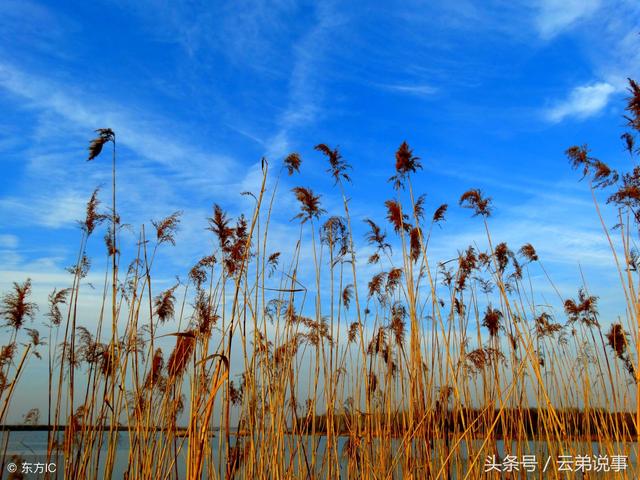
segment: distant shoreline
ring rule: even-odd
[[[8,424],[4,425],[0,425],[0,431],[53,431],[54,429],[54,425],[36,425],[14,424]],[[107,425],[102,426],[84,427],[80,426],[78,430],[88,429],[89,430],[95,430],[110,431],[111,427]],[[121,431],[130,431],[129,427],[125,425],[117,425],[114,430]],[[158,431],[168,431],[171,429],[158,427],[148,427],[147,430]],[[187,429],[186,427],[177,427],[175,430],[177,434],[186,433]],[[66,425],[57,425],[55,428],[56,431],[66,431],[67,427]],[[212,432],[216,432],[220,429],[213,429]]]
[[[39,431],[48,432],[54,430],[54,425],[35,425],[13,424],[7,424],[5,425],[0,425],[0,431]],[[595,436],[586,437],[582,435],[580,436],[569,436],[568,439],[576,441],[593,442],[598,442],[599,439]],[[618,441],[625,442],[640,442],[640,437],[633,438],[630,436],[622,436]],[[174,433],[178,436],[185,436],[188,430],[186,427],[177,427]],[[114,428],[116,431],[125,432],[130,431],[128,426],[120,425]],[[157,427],[149,427],[148,430],[159,432],[166,432],[170,429]],[[95,430],[110,431],[109,425],[89,428]],[[247,436],[246,432],[231,431],[233,435],[241,437]],[[537,441],[542,442],[546,439],[538,436],[526,440],[530,441]],[[60,432],[67,430],[65,425],[58,425],[55,430]],[[223,431],[218,427],[208,431],[212,434],[219,433]],[[326,436],[325,432],[316,432],[316,437],[322,437]],[[497,440],[503,440],[503,436],[494,434],[493,437]],[[339,432],[336,436],[348,436],[348,432]],[[482,436],[476,436],[472,439],[477,440],[487,438]],[[299,435],[311,436],[309,432],[304,433],[300,431]],[[289,430],[285,432],[288,435],[294,435],[294,432]],[[401,435],[393,435],[393,438],[401,438]],[[454,438],[454,433],[449,433],[450,438]],[[512,438],[513,442],[518,439]],[[436,438],[441,440],[441,437]]]

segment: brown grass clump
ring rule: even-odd
[[[385,298],[385,288],[384,288],[387,277],[387,272],[379,272],[372,277],[368,284],[368,294],[370,298],[375,296],[379,299],[381,303],[384,303]]]
[[[348,251],[348,229],[345,221],[342,217],[336,216],[332,216],[322,225],[320,234],[322,242],[327,245],[332,249],[337,249],[336,255],[340,258],[345,256]]]
[[[13,362],[17,347],[16,342],[12,342],[5,345],[0,348],[0,367],[4,367]]]
[[[637,166],[630,172],[623,174],[622,179],[622,183],[618,188],[608,199],[608,203],[613,203],[620,206],[624,206],[632,209],[637,217],[637,209],[640,204],[640,167]]]
[[[210,304],[209,296],[204,291],[200,290],[197,294],[195,304],[193,305],[194,309],[194,314],[193,318],[199,334],[205,338],[209,337],[212,329],[216,324],[219,318],[219,317],[215,312],[215,306]]]
[[[394,337],[395,342],[398,347],[403,348],[405,340],[406,332],[406,320],[405,320],[407,313],[405,307],[399,303],[395,303],[392,308],[392,318],[389,327]]]

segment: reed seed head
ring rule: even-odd
[[[5,326],[9,327],[17,331],[21,328],[28,319],[33,320],[39,307],[34,303],[29,301],[32,289],[31,279],[28,279],[21,284],[13,282],[12,291],[5,294],[0,302],[0,315],[4,318],[6,322]]]

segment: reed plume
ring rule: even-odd
[[[151,361],[151,367],[144,382],[144,388],[147,389],[158,385],[164,366],[164,362],[163,353],[161,349],[157,348],[154,353],[153,357]]]
[[[537,336],[540,338],[548,336],[552,336],[556,333],[562,331],[563,327],[561,324],[552,322],[551,316],[547,312],[543,312],[535,318],[535,325]]]
[[[278,266],[279,260],[281,253],[279,252],[275,252],[271,254],[270,254],[267,260],[267,264],[269,269],[269,276],[272,276],[273,274],[276,270]]]
[[[402,209],[400,203],[394,200],[388,200],[384,202],[387,209],[387,218],[392,225],[396,233],[399,234],[403,230],[410,231],[412,227],[409,222],[409,218],[407,214],[402,213]]]
[[[327,212],[324,209],[320,208],[320,195],[314,195],[310,189],[301,187],[296,187],[292,190],[300,204],[301,212],[294,217],[294,219],[301,219],[303,223],[314,218],[318,218],[323,214]]]
[[[519,251],[520,255],[525,258],[530,262],[538,261],[538,257],[537,253],[535,249],[530,243],[527,243],[521,247]]]
[[[196,337],[194,331],[188,331],[177,334],[176,343],[167,363],[167,372],[174,381],[183,375],[194,350]]]
[[[366,235],[366,239],[369,244],[376,246],[377,252],[381,252],[388,251],[390,254],[392,251],[391,244],[386,241],[386,234],[373,220],[369,219],[363,220],[369,225],[370,231]]]
[[[99,213],[98,210],[100,205],[100,201],[98,198],[99,188],[96,188],[93,192],[86,206],[86,215],[82,227],[88,236],[90,236],[98,225],[108,218],[107,215]]]
[[[226,214],[218,204],[214,204],[214,215],[207,220],[209,224],[208,229],[214,233],[217,237],[220,245],[223,250],[227,248],[233,235],[233,230],[230,226],[230,221]]]
[[[468,369],[469,367],[472,372],[478,372],[497,363],[506,360],[504,355],[499,349],[489,347],[475,349],[466,355]]]
[[[350,304],[353,297],[353,285],[350,284],[345,287],[342,292],[342,302],[346,309],[349,309]]]
[[[167,242],[175,246],[175,234],[178,228],[182,211],[177,211],[169,216],[161,220],[151,222],[156,231],[156,236],[158,244],[167,243]]]
[[[497,309],[493,308],[489,305],[486,310],[483,318],[482,325],[488,329],[490,337],[496,337],[499,331],[502,327],[501,322],[503,315],[501,311]]]
[[[174,317],[174,307],[175,297],[174,293],[178,285],[175,285],[156,296],[154,301],[155,313],[156,317],[160,323],[165,323]]]
[[[582,169],[583,179],[591,172],[593,176],[591,182],[595,188],[602,188],[610,186],[618,182],[619,178],[619,174],[599,159],[589,156],[589,150],[586,144],[581,146],[573,146],[567,149],[565,153],[569,159],[571,164],[574,169]]]
[[[613,323],[611,326],[609,331],[606,335],[609,345],[615,353],[618,358],[623,358],[627,350],[628,344],[627,335],[622,325],[618,323]]]
[[[613,323],[610,328],[606,336],[609,345],[616,355],[616,357],[622,361],[632,380],[637,383],[636,370],[628,350],[629,346],[628,335],[625,331],[623,326],[619,323]]]
[[[447,204],[441,204],[435,211],[433,215],[432,220],[434,223],[439,223],[444,221],[446,212],[447,212],[448,206]]]
[[[409,256],[412,261],[415,262],[418,260],[422,251],[422,245],[421,241],[422,237],[422,233],[420,227],[415,227],[411,228],[409,232],[410,244],[410,252]]]
[[[17,331],[21,328],[27,320],[33,320],[38,308],[37,304],[29,301],[32,288],[31,279],[28,279],[21,284],[13,281],[13,290],[3,296],[0,302],[0,314],[6,322],[4,326],[9,327]]]
[[[635,150],[635,139],[633,135],[628,132],[626,132],[622,134],[620,138],[624,141],[625,147],[629,154],[633,155]]]
[[[338,148],[332,149],[325,144],[319,144],[314,147],[314,149],[323,153],[329,161],[330,167],[327,171],[334,177],[336,185],[341,178],[350,183],[351,179],[347,172],[351,167],[343,158]]]
[[[481,190],[477,189],[472,189],[465,192],[460,198],[459,203],[462,207],[474,210],[474,216],[479,216],[488,217],[491,213],[491,197],[483,198]]]
[[[91,141],[88,150],[89,150],[88,161],[94,160],[98,156],[99,156],[102,150],[104,145],[110,141],[115,142],[115,133],[109,128],[101,128],[96,130],[96,133],[98,133],[98,137],[97,137]]]
[[[66,304],[68,295],[72,289],[68,288],[59,290],[55,289],[50,293],[48,297],[49,305],[49,310],[46,317],[49,317],[52,325],[57,326],[62,322],[62,313],[59,306]]]
[[[300,172],[301,158],[299,154],[294,152],[288,155],[284,160],[284,164],[288,171],[289,176],[293,175],[294,172]]]
[[[197,264],[193,266],[188,275],[189,279],[191,280],[198,290],[202,287],[202,284],[206,282],[208,277],[208,272],[214,267],[217,262],[217,258],[213,255],[209,255],[204,257],[199,260]]]
[[[626,109],[629,113],[629,116],[625,116],[630,127],[637,131],[640,131],[640,85],[636,81],[629,78],[628,80],[629,84],[628,90],[631,95],[627,99],[627,105]]]
[[[395,153],[395,160],[396,158],[395,166],[396,174],[389,178],[389,182],[393,182],[394,188],[397,190],[404,188],[404,182],[410,173],[415,173],[417,169],[422,169],[419,157],[413,155],[413,151],[404,140]]]
[[[572,323],[581,323],[589,327],[592,326],[599,326],[598,320],[597,297],[588,295],[582,287],[578,292],[578,297],[577,301],[570,299],[565,300],[564,305],[565,312],[567,313],[569,322]]]

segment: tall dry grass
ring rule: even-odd
[[[127,478],[338,478],[481,478],[488,456],[539,454],[538,461],[561,455],[632,455],[640,422],[638,344],[640,322],[638,294],[638,253],[634,246],[640,223],[640,165],[621,175],[591,155],[586,146],[570,147],[565,154],[588,182],[604,234],[611,247],[626,305],[618,319],[601,319],[596,295],[585,284],[577,286],[575,296],[566,299],[555,286],[531,243],[514,248],[492,237],[492,200],[474,188],[460,195],[459,205],[470,210],[488,247],[485,251],[469,245],[454,259],[431,259],[429,245],[447,215],[447,204],[427,210],[425,196],[414,193],[414,179],[423,165],[405,141],[396,152],[392,199],[385,201],[386,219],[364,219],[368,232],[364,238],[355,237],[349,197],[352,169],[338,149],[321,144],[314,148],[328,161],[328,172],[343,211],[328,218],[319,195],[302,185],[291,190],[300,208],[292,220],[300,225],[287,253],[274,249],[268,233],[272,215],[278,209],[276,193],[283,173],[295,179],[305,167],[299,154],[288,155],[268,190],[269,163],[263,159],[261,189],[250,194],[255,207],[234,220],[216,204],[207,226],[217,245],[170,288],[161,291],[154,284],[157,252],[175,244],[180,211],[139,229],[134,257],[125,259],[120,250],[121,221],[116,204],[116,134],[103,128],[89,146],[89,160],[103,161],[103,147],[112,147],[112,195],[110,208],[103,209],[97,189],[88,201],[75,265],[70,270],[70,284],[49,296],[47,340],[25,325],[37,315],[38,306],[30,301],[31,281],[18,282],[2,299],[1,314],[11,337],[0,353],[0,422],[4,423],[28,358],[45,354],[48,367],[48,457],[64,459],[64,478],[112,478],[120,441],[127,441]],[[99,228],[104,228],[107,259],[97,329],[89,330],[77,311],[91,263],[85,251]],[[631,131],[621,136],[633,163],[639,151],[633,140],[640,129],[640,87],[631,80],[627,120]],[[536,303],[536,289],[552,286],[564,311]],[[601,213],[600,190],[606,190],[606,207],[616,212],[617,228],[610,229]],[[631,462],[621,477],[638,478],[638,467]],[[563,478],[555,469],[544,477]],[[533,284],[542,274],[549,284]],[[35,411],[26,420],[38,424]],[[310,269],[311,282],[300,273]],[[162,351],[170,338],[172,351]],[[11,434],[5,431],[4,452]]]

